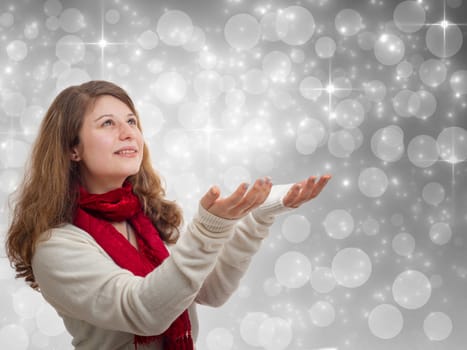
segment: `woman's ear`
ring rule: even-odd
[[[70,157],[72,161],[76,161],[77,162],[81,160],[81,159],[76,148],[73,148],[71,152]]]

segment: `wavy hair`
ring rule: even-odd
[[[28,163],[26,167],[23,182],[15,193],[11,220],[6,239],[6,251],[9,259],[16,272],[16,278],[24,278],[32,288],[37,289],[38,285],[35,279],[31,264],[37,243],[42,239],[47,239],[51,229],[73,222],[79,192],[80,176],[78,163],[71,160],[71,149],[79,144],[79,133],[87,110],[92,107],[98,97],[104,95],[110,95],[125,103],[136,116],[138,128],[141,130],[140,120],[132,100],[122,88],[110,82],[97,80],[66,88],[58,94],[45,114]],[[163,240],[169,243],[175,243],[179,236],[179,228],[183,221],[180,207],[173,201],[166,200],[161,178],[152,167],[147,145],[144,144],[142,164],[138,173],[126,179],[132,183],[134,192],[141,201],[145,214],[149,216],[155,226],[159,231]]]

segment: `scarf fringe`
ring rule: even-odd
[[[184,336],[176,338],[177,339],[172,339],[168,337],[164,337],[163,343],[165,345],[163,346],[164,350],[194,350],[193,340],[192,339],[191,332],[187,332]],[[161,336],[143,336],[135,335],[134,340],[135,350],[137,350],[138,345],[147,345],[152,343],[161,338]]]

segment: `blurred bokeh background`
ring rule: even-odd
[[[198,350],[265,349],[341,350],[346,349],[463,349],[467,340],[467,180],[467,57],[466,53],[467,7],[463,0],[355,1],[319,0],[286,1],[262,0],[186,1],[62,0],[3,0],[0,9],[0,348],[11,350],[42,349],[71,349],[70,337],[53,309],[21,280],[15,280],[2,246],[8,222],[8,196],[18,185],[39,124],[52,99],[62,88],[93,79],[108,79],[124,87],[137,104],[155,167],[165,179],[168,196],[183,206],[187,223],[196,209],[199,197],[214,183],[226,194],[242,182],[270,174],[274,183],[292,183],[310,175],[333,174],[333,178],[321,196],[308,205],[278,218],[234,297],[219,309],[199,307],[201,327]]]

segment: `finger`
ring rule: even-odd
[[[257,179],[251,188],[241,200],[237,204],[234,208],[231,209],[235,211],[235,212],[244,214],[245,213],[249,211],[253,207],[254,207],[265,183],[263,179]]]
[[[297,200],[300,201],[306,201],[312,194],[316,186],[315,187],[316,176],[312,176],[304,180],[304,184]]]
[[[270,177],[265,177],[264,180],[264,184],[262,187],[262,189],[259,196],[258,195],[257,200],[255,205],[258,206],[262,204],[268,197],[271,191],[273,185]]]
[[[238,204],[243,198],[248,189],[249,185],[246,183],[242,183],[242,184],[237,187],[237,188],[229,197],[225,198],[225,203],[228,209],[230,210],[238,205]]]
[[[247,209],[251,210],[261,205],[267,198],[268,197],[272,187],[272,183],[271,178],[267,177],[265,177],[261,179],[258,179],[257,183],[255,184],[257,192],[256,199],[254,203]]]
[[[203,207],[204,209],[208,210],[215,202],[219,197],[220,195],[220,191],[218,187],[216,186],[212,186],[205,195],[201,198],[200,203]]]
[[[315,197],[318,196],[329,181],[331,177],[330,175],[325,175],[324,177],[323,175],[315,185],[312,192],[311,197],[310,199]]]
[[[286,207],[295,207],[295,205],[294,204],[299,194],[301,189],[301,184],[299,183],[297,183],[293,185],[284,198],[283,202]]]

